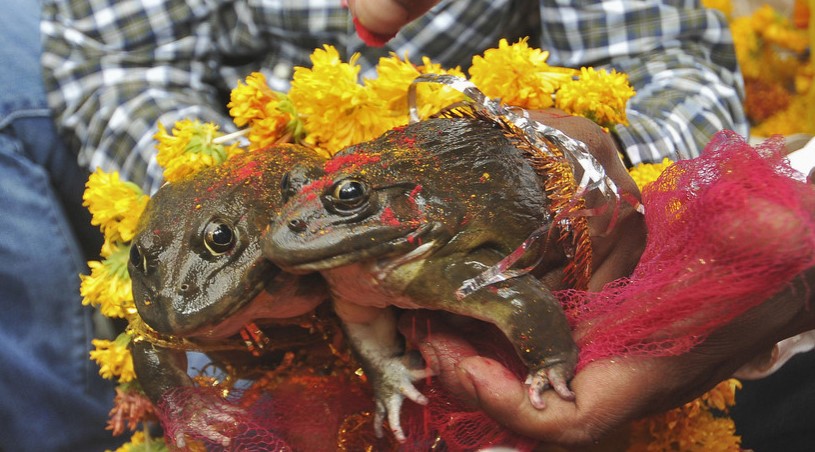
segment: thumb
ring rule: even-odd
[[[610,428],[621,425],[620,412],[626,413],[632,401],[637,399],[636,394],[643,391],[636,386],[627,390],[619,390],[621,384],[630,382],[628,378],[617,373],[615,364],[593,362],[578,374],[572,382],[572,388],[576,394],[576,400],[572,402],[561,399],[552,391],[545,392],[546,408],[540,410],[533,407],[528,398],[526,386],[511,372],[499,363],[484,357],[469,357],[461,360],[457,368],[465,396],[492,418],[512,431],[534,438],[557,444],[579,446],[592,444],[607,434]]]

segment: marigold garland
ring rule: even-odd
[[[258,71],[249,75],[246,79],[246,85],[239,81],[237,87],[232,90],[229,102],[227,106],[235,124],[239,127],[250,126],[248,137],[250,143],[249,150],[261,149],[277,142],[286,141],[300,142],[305,134],[303,123],[296,114],[296,110],[288,95],[274,91],[268,86],[265,76]]]
[[[417,75],[432,73],[465,76],[458,68],[445,69],[423,57],[419,66],[393,54],[380,60],[377,68],[378,78],[360,81],[356,54],[344,63],[335,48],[327,45],[311,54],[312,68],[296,67],[289,95],[272,91],[261,72],[251,74],[233,90],[228,107],[235,124],[244,129],[249,151],[282,141],[302,142],[313,146],[315,151],[330,155],[344,147],[374,138],[394,127],[408,123],[407,88]],[[529,47],[527,38],[512,44],[502,39],[498,47],[473,58],[470,80],[491,97],[500,97],[506,104],[532,109],[556,106],[572,114],[585,116],[608,128],[626,123],[625,104],[634,93],[625,74],[583,68],[579,71],[550,66],[546,63],[548,52]],[[98,307],[104,315],[137,322],[126,267],[129,244],[148,198],[134,185],[121,182],[116,173],[106,174],[98,170],[89,180],[86,192],[86,204],[106,237],[105,260],[91,263],[92,275],[82,275],[83,303]],[[691,439],[703,433],[708,439],[704,447],[739,443],[730,428],[706,417],[712,405],[721,410],[732,404],[732,392],[722,385],[693,403],[641,423],[632,450],[642,446],[652,449],[667,444],[703,444]],[[235,153],[244,151],[237,144],[225,145],[227,138],[212,124],[184,119],[176,123],[170,133],[159,123],[156,136],[159,164],[165,168],[164,178],[171,183],[185,177],[206,166],[217,165]],[[127,348],[131,335],[123,332],[115,341],[95,340],[91,358],[99,364],[101,376],[129,384],[134,378],[132,358]],[[425,118],[462,99],[462,94],[447,87],[424,83],[417,90],[420,117]],[[131,431],[150,414],[143,409],[131,409],[115,406],[117,432],[126,425]],[[142,450],[146,445],[161,450],[166,447],[162,439],[152,439],[143,432],[138,432],[116,452]],[[669,162],[649,167],[642,165],[631,172],[638,185],[654,178]],[[120,386],[119,393],[138,389]]]

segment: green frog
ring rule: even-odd
[[[566,251],[547,238],[534,243],[517,263],[521,267],[535,267],[533,271],[483,287],[462,298],[458,290],[518,249],[533,233],[553,222],[541,175],[533,168],[516,140],[502,126],[480,117],[464,117],[431,119],[394,129],[375,140],[346,148],[324,163],[318,176],[298,187],[284,186],[288,201],[263,238],[263,249],[268,258],[287,271],[295,273],[320,272],[329,283],[334,308],[344,327],[350,344],[371,381],[376,401],[375,428],[380,437],[385,418],[397,441],[407,440],[400,424],[400,410],[405,398],[424,405],[428,400],[413,384],[432,372],[417,365],[402,346],[395,321],[399,309],[439,310],[492,323],[504,333],[528,368],[529,399],[536,408],[545,408],[543,392],[550,387],[563,399],[575,398],[568,386],[576,365],[578,352],[566,317],[546,281],[554,281],[568,259]],[[296,173],[314,172],[300,167]]]
[[[179,181],[164,185],[152,196],[142,217],[131,246],[128,268],[131,277],[134,300],[141,320],[160,337],[137,337],[132,344],[135,371],[146,394],[155,403],[162,399],[173,409],[191,410],[200,422],[191,427],[220,442],[228,442],[228,438],[208,426],[234,414],[234,409],[216,400],[168,400],[168,389],[194,385],[187,373],[186,347],[206,350],[217,362],[252,370],[255,361],[238,335],[248,324],[253,335],[265,333],[266,343],[275,351],[285,349],[286,345],[308,343],[314,335],[299,325],[329,296],[326,285],[318,275],[294,275],[286,273],[263,257],[260,244],[261,233],[278,213],[282,204],[281,181],[285,174],[287,187],[295,187],[308,176],[291,170],[296,162],[318,167],[324,160],[309,148],[293,145],[281,145],[266,149],[243,153]],[[188,346],[173,346],[181,340]]]

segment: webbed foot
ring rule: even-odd
[[[412,368],[405,364],[405,361],[410,359],[409,354],[401,357],[385,358],[378,368],[383,373],[374,379],[374,389],[376,400],[376,409],[374,419],[374,428],[376,436],[380,438],[384,435],[383,426],[385,418],[395,438],[401,443],[406,442],[406,437],[402,428],[400,420],[401,407],[405,397],[421,405],[426,405],[429,399],[416,389],[413,382],[433,376],[433,371],[429,368]]]
[[[547,406],[542,395],[547,389],[552,388],[563,400],[572,401],[575,399],[575,395],[568,386],[568,381],[573,373],[572,369],[565,363],[561,363],[542,368],[530,373],[525,383],[529,385],[528,392],[529,400],[536,409],[543,409]]]

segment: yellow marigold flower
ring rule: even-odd
[[[250,143],[250,150],[261,149],[277,142],[290,141],[300,141],[304,135],[303,123],[299,120],[295,108],[286,94],[274,91],[269,87],[263,74],[255,71],[246,78],[246,85],[239,81],[237,87],[231,91],[230,101],[227,106],[236,125],[242,127],[249,125],[250,129],[248,136]]]
[[[808,38],[806,30],[795,28],[791,21],[768,4],[764,4],[753,13],[752,18],[755,29],[768,43],[790,50],[797,53],[803,53],[809,45]]]
[[[239,127],[243,127],[255,120],[260,119],[266,116],[266,106],[271,103],[277,102],[277,95],[268,85],[265,76],[259,72],[252,72],[245,80],[245,84],[239,81],[237,85],[231,92],[230,97],[230,101],[227,106],[235,124]]]
[[[635,93],[628,81],[627,75],[613,70],[611,72],[583,67],[580,71],[579,78],[565,82],[558,91],[556,97],[556,107],[569,113],[585,117],[604,127],[612,127],[618,124],[627,124],[626,106],[627,102]]]
[[[657,179],[662,172],[673,163],[670,159],[664,158],[662,162],[654,164],[648,163],[642,163],[630,169],[629,173],[634,180],[638,188],[641,190],[648,184],[657,180]]]
[[[359,54],[352,55],[348,63],[342,62],[336,49],[328,44],[321,48],[317,49],[311,54],[312,68],[296,67],[293,76],[289,97],[304,121],[307,134],[305,142],[326,150],[331,154],[347,146],[372,139],[398,124],[390,115],[384,102],[370,90],[358,83],[358,75],[361,68],[356,64]]]
[[[214,140],[222,135],[215,124],[185,119],[175,123],[171,134],[167,132],[163,124],[158,123],[158,132],[153,136],[157,141],[156,148],[158,152],[156,157],[158,162],[164,169],[164,178],[169,182],[177,181],[203,168],[219,164],[238,151],[237,142],[227,148]]]
[[[458,68],[446,70],[426,57],[422,57],[422,65],[416,66],[407,58],[401,59],[392,52],[390,56],[381,58],[377,66],[377,78],[365,80],[365,86],[381,99],[392,113],[398,120],[399,124],[405,124],[409,121],[408,100],[408,88],[415,78],[423,74],[448,74],[464,78],[463,72]],[[463,100],[465,95],[450,87],[438,84],[422,83],[417,86],[417,92],[416,105],[419,111],[419,116],[424,119],[450,105]]]
[[[146,431],[136,431],[131,437],[129,442],[122,445],[113,452],[169,452],[163,437],[155,438],[151,437],[144,432]],[[188,439],[188,450],[199,450],[190,446]],[[107,452],[112,452],[108,450]]]
[[[87,207],[92,216],[91,224],[100,227],[107,241],[116,242],[127,242],[133,238],[138,221],[149,199],[136,184],[120,180],[118,172],[107,173],[98,168],[88,179],[83,197],[83,206]]]
[[[489,97],[501,99],[503,103],[528,109],[539,109],[553,106],[552,94],[564,83],[571,80],[576,73],[574,69],[550,66],[546,62],[550,52],[528,47],[528,38],[524,38],[509,46],[507,39],[501,39],[497,48],[490,49],[484,52],[483,56],[475,56],[472,60],[472,65],[469,71],[471,81]]]
[[[753,26],[753,22],[750,17],[745,16],[734,19],[730,24],[730,28],[733,38],[736,55],[737,60],[746,78],[758,78],[762,71],[761,62],[761,44],[757,33]]]
[[[775,134],[790,135],[796,133],[815,133],[815,123],[809,122],[809,110],[812,106],[804,96],[798,96],[793,98],[787,109],[777,112],[751,129],[751,134],[758,136],[767,137]]]
[[[103,315],[113,318],[124,318],[136,312],[132,294],[130,277],[127,271],[127,265],[129,254],[129,246],[118,244],[107,258],[101,261],[93,261],[87,262],[91,270],[91,275],[81,275],[80,293],[83,298],[82,304],[98,307]]]
[[[118,377],[118,382],[123,383],[133,381],[135,377],[132,358],[128,345],[131,339],[128,334],[122,333],[113,341],[98,339],[93,339],[92,344],[95,348],[90,354],[90,358],[98,364],[100,368],[99,373],[103,378],[110,379]]]

